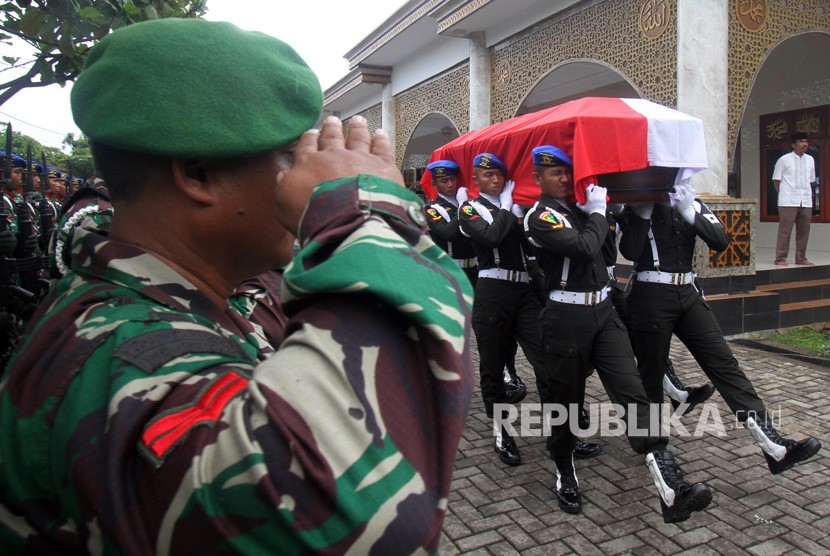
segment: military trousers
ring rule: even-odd
[[[627,301],[627,305],[639,370],[648,398],[654,402],[663,402],[662,384],[664,371],[668,361],[671,338],[673,334],[684,344],[739,420],[744,421],[748,412],[764,412],[764,405],[749,380],[740,368],[724,337],[715,316],[694,284],[676,285],[641,282],[635,282]]]
[[[479,278],[476,283],[473,306],[473,330],[476,337],[480,362],[480,385],[486,413],[489,417],[493,417],[493,405],[507,400],[503,372],[506,365],[511,364],[516,352],[516,341],[521,346],[529,363],[533,367],[538,387],[540,375],[543,370],[539,317],[540,305],[529,284],[489,278]]]
[[[551,422],[551,435],[548,441],[548,448],[553,458],[568,456],[575,449],[577,416],[570,409],[578,407],[584,398],[586,379],[591,368],[595,369],[612,404],[623,410],[621,417],[624,421],[629,442],[635,452],[643,454],[666,447],[667,439],[660,435],[659,424],[652,416],[652,407],[642,385],[627,331],[609,298],[594,306],[578,305],[548,301],[542,314],[542,330],[547,389],[555,408],[570,408],[566,423],[557,424],[556,415]]]

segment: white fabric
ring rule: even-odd
[[[648,119],[648,140],[647,151],[648,161],[651,166],[659,166],[679,168],[675,184],[686,183],[697,173],[708,168],[708,161],[704,137],[702,120],[644,99],[620,99],[628,106]]]
[[[451,197],[443,194],[439,194],[440,198],[441,197],[457,208],[459,205],[459,203],[455,197]]]
[[[672,399],[680,403],[686,403],[689,394],[688,391],[678,389],[672,382],[668,375],[664,374],[663,381],[663,388],[667,395]]]
[[[650,453],[646,455],[646,464],[652,476],[659,493],[667,507],[672,507],[675,499],[675,491],[667,485],[660,471],[659,467],[653,454]]]
[[[783,460],[786,455],[787,451],[786,447],[776,443],[771,440],[758,425],[753,417],[749,417],[746,421],[746,425],[749,431],[756,442],[763,451],[777,461]]]
[[[778,206],[812,207],[812,193],[810,183],[815,181],[815,162],[812,156],[805,154],[800,157],[793,152],[791,152],[777,159],[772,176],[772,180],[780,180],[778,199]]]

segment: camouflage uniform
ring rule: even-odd
[[[68,263],[71,258],[72,235],[79,227],[88,226],[108,231],[112,218],[113,211],[108,191],[102,180],[93,187],[85,188],[69,196],[58,208],[58,218],[52,233],[48,247],[48,259],[49,277],[58,278],[66,272]],[[56,257],[59,252],[62,258]]]
[[[280,290],[283,279],[283,270],[272,270],[247,280],[236,289],[229,300],[229,304],[251,323],[258,332],[265,337],[274,348],[278,348],[283,342],[285,335],[285,328],[288,320],[282,308],[280,294]]]
[[[2,201],[6,218],[8,223],[8,229],[13,233],[17,234],[18,230],[17,215],[17,206],[18,202],[15,197],[14,192],[4,190],[2,193]]]
[[[366,175],[318,185],[299,230],[302,248],[285,272],[283,291],[289,334],[277,353],[236,310],[218,308],[195,287],[151,254],[83,228],[72,237],[71,271],[59,281],[39,311],[0,389],[0,501],[0,536],[9,551],[73,552],[187,553],[209,545],[213,552],[278,553],[406,553],[437,550],[456,450],[472,390],[473,369],[469,355],[471,287],[459,268],[425,235],[417,198],[392,182]]]

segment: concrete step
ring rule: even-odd
[[[725,294],[706,296],[706,300],[716,317],[725,336],[729,336],[766,330],[773,330],[779,328],[780,316],[780,295],[776,292],[754,291],[753,292]]]
[[[830,299],[830,279],[815,280],[757,285],[756,290],[761,291],[778,293],[780,297],[780,301],[781,305],[807,301]]]
[[[830,299],[822,299],[796,302],[781,304],[780,309],[780,328],[786,328],[826,322],[830,321]]]

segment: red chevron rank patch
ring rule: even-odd
[[[247,387],[248,379],[234,372],[219,377],[210,384],[192,404],[184,407],[177,411],[163,415],[147,426],[142,436],[142,441],[147,450],[158,460],[163,460],[170,451],[181,441],[186,437],[193,428],[202,425],[212,426],[219,418],[223,410],[232,398]]]

